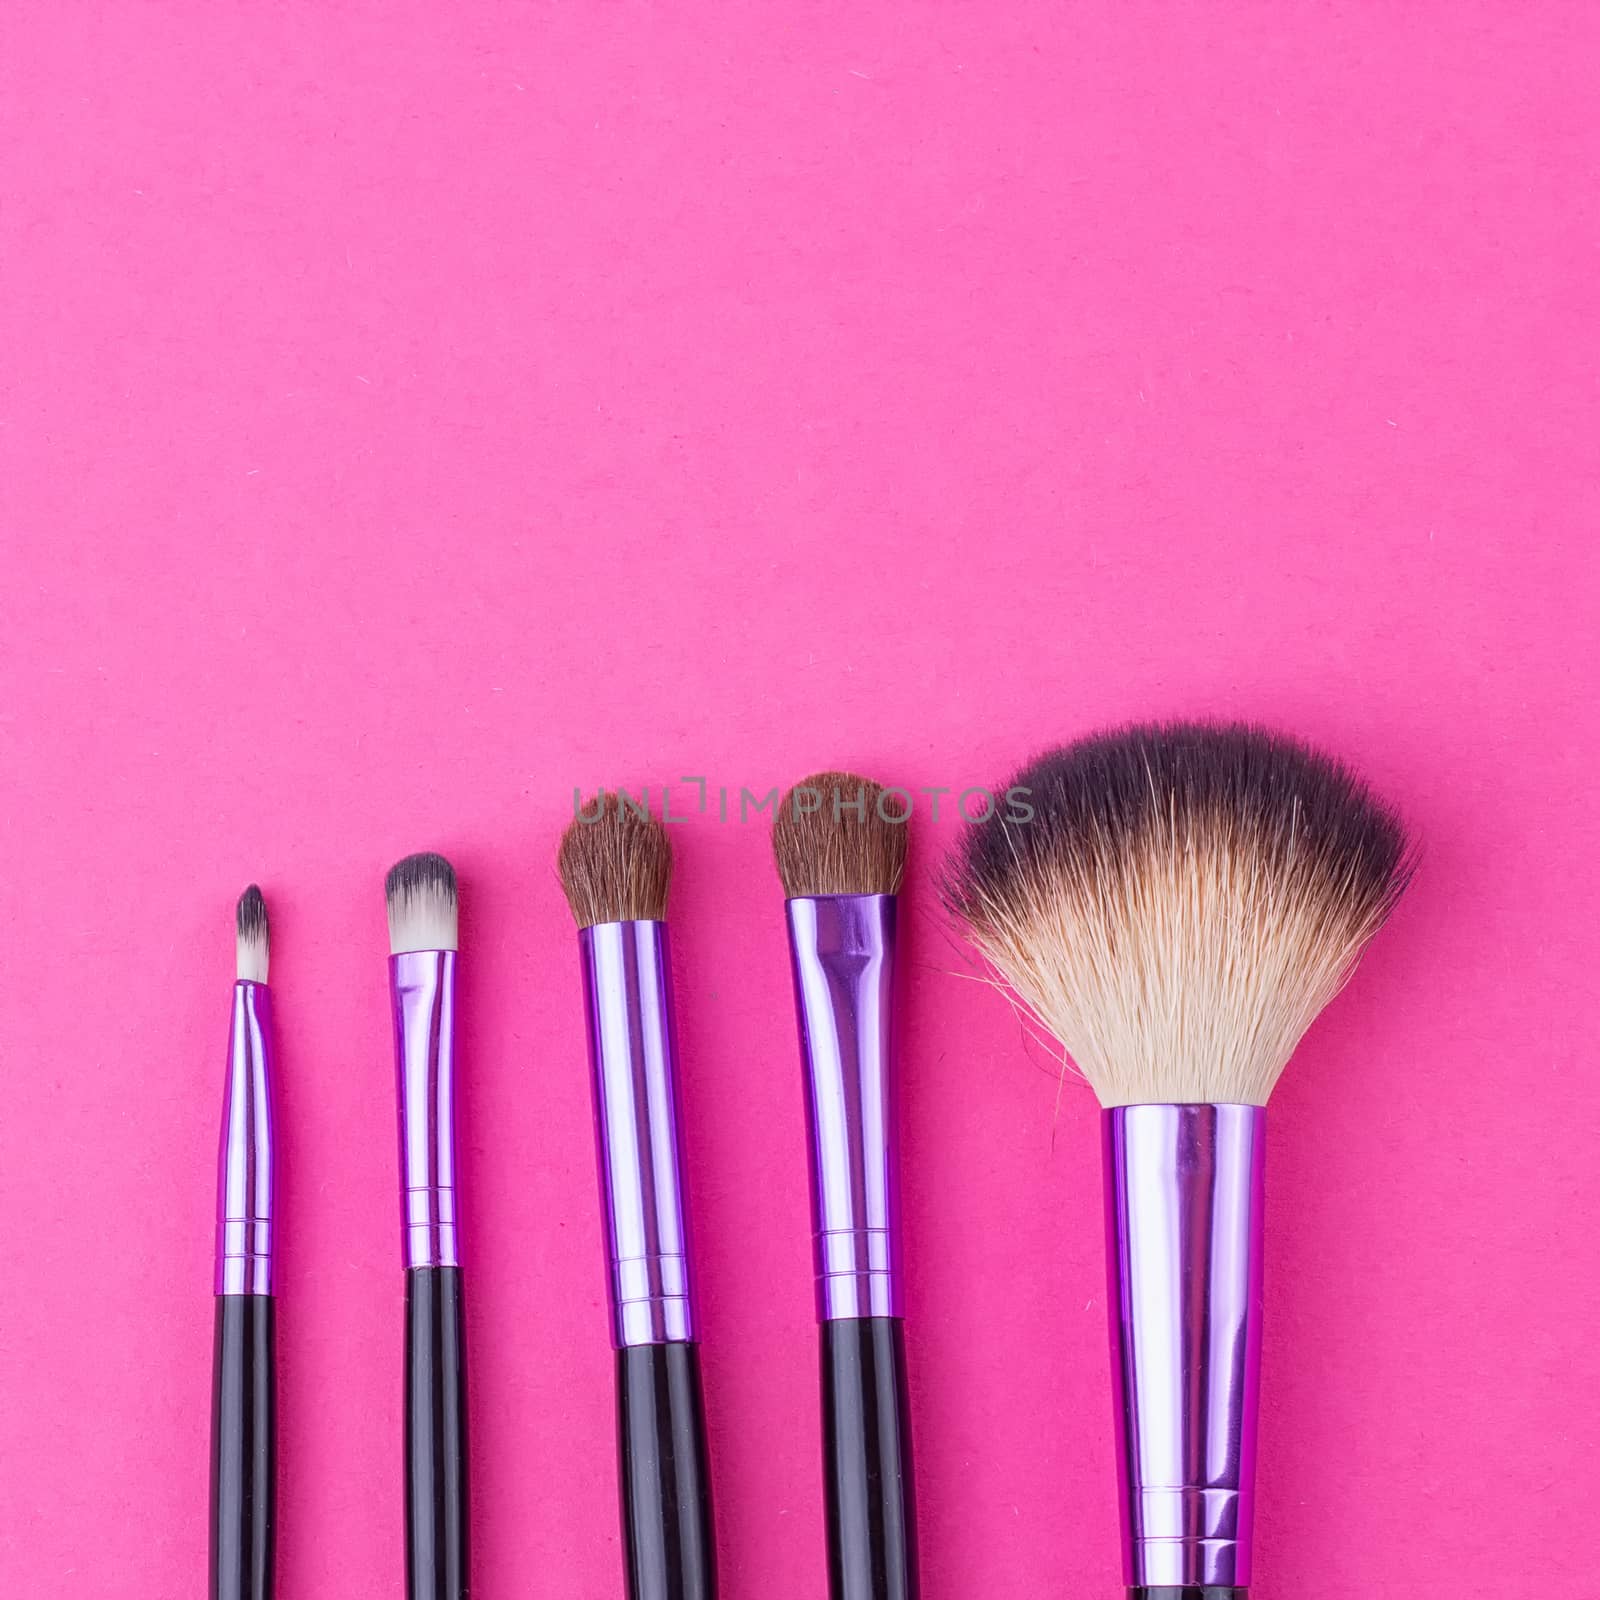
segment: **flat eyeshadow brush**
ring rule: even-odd
[[[1136,1600],[1238,1600],[1250,1583],[1261,1332],[1265,1102],[1304,1032],[1343,985],[1406,885],[1412,860],[1399,819],[1343,766],[1289,738],[1251,726],[1174,723],[1131,727],[1063,747],[1029,766],[1001,790],[1027,799],[969,827],[948,869],[944,896],[988,959],[1063,1046],[1100,1099],[1124,1579]]]
[[[915,1600],[919,1587],[902,1301],[893,993],[897,898],[907,856],[907,812],[873,781],[845,772],[823,772],[802,780],[781,800],[773,827],[773,849],[783,885],[807,1105],[817,1314],[820,1326],[824,1477],[831,1600]]]
[[[561,840],[557,868],[578,928],[607,1260],[607,1284],[615,1358],[621,1510],[629,1600],[711,1600],[716,1592],[716,1568],[702,1390],[685,1212],[666,910],[672,855],[663,826],[624,798],[603,794],[582,809]]]
[[[457,881],[451,863],[435,853],[407,856],[388,872],[385,888],[391,952],[389,970],[398,1099],[403,1242],[406,1277],[405,1392],[405,1508],[408,1600],[467,1600],[469,1581],[468,1452],[464,1325],[457,1203],[455,1009],[458,926]]]
[[[261,891],[253,884],[241,895],[236,908],[236,967],[220,1147],[216,1244],[209,1562],[210,1600],[271,1600],[274,1584],[276,1433],[276,1380],[274,1350],[273,1215],[275,1160],[273,1144],[272,1011],[267,981],[269,946],[267,911]]]

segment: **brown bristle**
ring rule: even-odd
[[[909,797],[859,775],[842,771],[827,771],[811,775],[793,786],[780,801],[773,826],[772,843],[780,879],[789,898],[835,895],[891,895],[898,892],[903,878],[908,846]]]
[[[1051,752],[1001,788],[1021,800],[967,828],[945,875],[944,896],[986,956],[1059,1040],[1104,1104],[1218,1102],[1263,1104],[1305,1030],[1345,981],[1409,880],[1412,858],[1399,818],[1343,766],[1287,737],[1248,725],[1175,724],[1128,727]]]
[[[603,791],[582,805],[562,837],[558,855],[558,870],[567,900],[580,928],[617,921],[660,921],[665,919],[672,864],[671,846],[661,823],[649,814],[647,805],[624,794]]]

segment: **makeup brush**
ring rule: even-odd
[[[1175,723],[1131,727],[1071,744],[1036,761],[1007,785],[1022,801],[969,827],[949,866],[943,893],[981,950],[1062,1045],[1102,1102],[1111,1325],[1125,1581],[1141,1600],[1230,1600],[1249,1585],[1260,1341],[1264,1104],[1304,1031],[1347,979],[1408,881],[1412,860],[1399,819],[1341,764],[1289,738],[1249,726]]]
[[[897,898],[906,860],[909,810],[873,781],[846,772],[820,772],[801,781],[779,802],[772,843],[783,887],[807,1101],[817,1313],[820,1326],[824,1474],[831,1600],[913,1600],[918,1593],[915,1508],[903,1324],[898,1174],[895,1153],[894,964]]]
[[[252,884],[242,893],[236,908],[236,968],[219,1159],[215,1286],[209,1571],[210,1600],[271,1600],[274,1580],[276,1432],[272,1223],[274,1179],[271,1000],[267,984],[269,944],[266,906],[260,889]]]
[[[715,1553],[703,1403],[686,1225],[666,911],[671,871],[671,849],[662,825],[625,798],[603,793],[578,813],[561,840],[557,869],[578,927],[608,1271],[607,1283],[617,1388],[620,1496],[629,1600],[710,1600],[716,1593]]]
[[[391,952],[389,970],[398,1095],[402,1216],[406,1285],[405,1390],[405,1500],[408,1600],[464,1600],[468,1593],[469,1549],[467,1415],[462,1290],[458,1235],[455,1117],[455,1005],[459,902],[455,871],[443,856],[423,852],[399,861],[386,876],[385,889]]]

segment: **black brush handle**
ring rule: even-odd
[[[1247,1587],[1203,1585],[1160,1585],[1156,1586],[1135,1586],[1128,1589],[1129,1600],[1247,1600],[1248,1591]]]
[[[274,1303],[271,1296],[232,1294],[215,1297],[209,1573],[211,1600],[271,1600],[273,1589],[276,1483],[276,1409],[274,1343]]]
[[[703,1398],[698,1348],[694,1343],[674,1342],[621,1348],[616,1358],[621,1506],[629,1600],[713,1600],[717,1590],[715,1552]]]
[[[831,1600],[916,1600],[919,1590],[911,1440],[903,1330],[899,1318],[833,1319],[822,1323],[822,1380],[824,1427],[824,1467]]]
[[[465,1358],[460,1267],[414,1267],[407,1271],[405,1414],[407,1572],[408,1600],[466,1600],[468,1589],[468,1469]]]

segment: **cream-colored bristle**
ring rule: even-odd
[[[236,907],[236,978],[241,981],[266,983],[268,979],[269,955],[269,928],[264,898],[259,888],[252,883],[241,895]]]
[[[1104,1105],[1201,1102],[1264,1104],[1306,1028],[1344,983],[1404,886],[1410,865],[1397,819],[1341,767],[1287,740],[1252,729],[1180,726],[1136,729],[1069,748],[1021,773],[1008,790],[1026,790],[1035,815],[1024,823],[997,816],[973,829],[947,880],[946,893],[982,951],[1061,1043]]]
[[[390,869],[385,885],[391,954],[435,950],[454,950],[458,948],[458,896],[455,872],[446,858],[430,852],[407,857]]]

